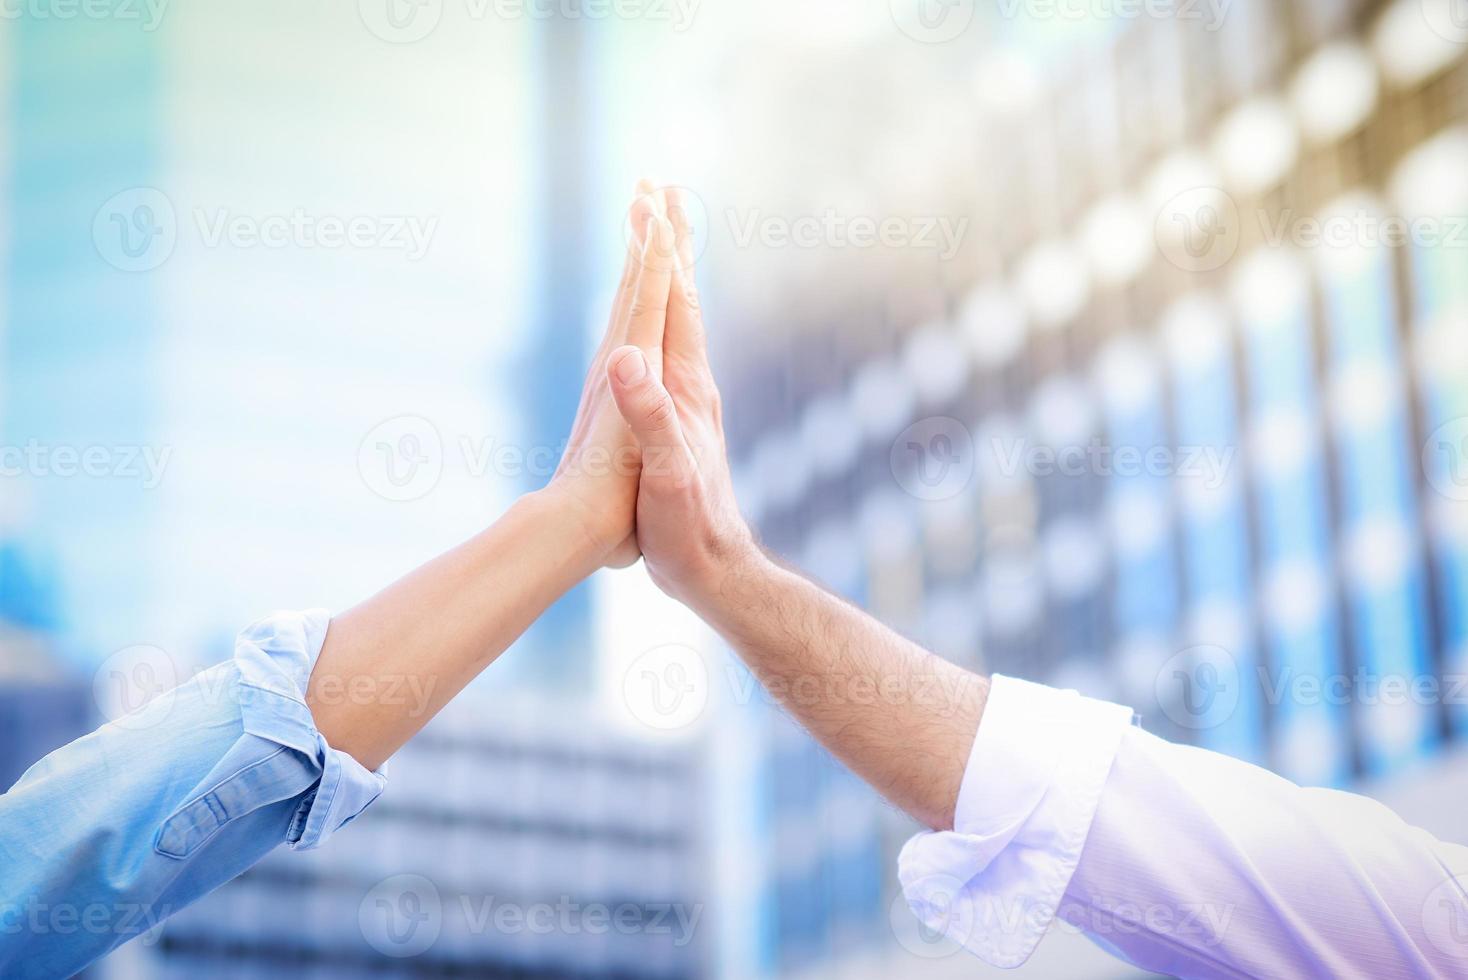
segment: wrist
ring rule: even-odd
[[[724,618],[729,611],[743,601],[741,597],[758,590],[758,584],[779,568],[758,543],[750,530],[741,520],[734,526],[707,535],[679,588],[680,599],[702,617],[711,622]]]
[[[609,540],[611,535],[602,528],[599,516],[584,500],[553,480],[547,487],[526,494],[517,501],[515,507],[529,515],[530,519],[545,530],[546,537],[578,579],[583,578],[602,567],[617,542]]]

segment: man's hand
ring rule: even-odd
[[[761,681],[823,745],[897,805],[935,830],[951,828],[961,781],[988,690],[987,681],[925,651],[764,555],[738,511],[727,461],[719,397],[708,362],[703,324],[692,274],[692,241],[680,201],[672,194],[668,202],[677,248],[675,254],[649,256],[673,269],[663,353],[663,376],[643,350],[629,345],[613,351],[607,367],[616,402],[644,455],[636,505],[637,538],[653,580],[721,633]]]
[[[640,555],[634,531],[634,511],[642,458],[627,426],[614,405],[607,378],[607,365],[614,351],[637,350],[653,380],[662,377],[664,332],[672,273],[671,264],[658,257],[674,250],[674,235],[663,195],[641,181],[631,213],[632,234],[619,287],[605,335],[590,368],[568,444],[549,489],[552,495],[567,502],[573,517],[582,526],[602,564],[619,567],[631,564]]]
[[[661,365],[640,345],[620,347],[612,351],[606,368],[617,405],[641,447],[642,465],[637,496],[637,540],[652,578],[664,591],[696,608],[703,595],[716,589],[729,568],[755,555],[754,541],[734,499],[723,430],[721,400],[709,365],[704,328],[693,273],[693,234],[677,189],[667,191],[667,212],[674,234],[668,249],[648,253],[647,261],[672,274]]]

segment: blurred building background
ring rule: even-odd
[[[621,258],[626,195],[641,174],[683,185],[702,234],[700,267],[744,508],[771,547],[945,658],[1132,704],[1150,730],[1257,761],[1301,782],[1372,791],[1444,837],[1468,796],[1468,602],[1468,6],[1461,0],[1000,1],[832,0],[610,4],[341,0],[309,8],[272,0],[235,10],[113,0],[92,6],[29,0],[0,10],[0,778],[8,786],[28,764],[151,689],[228,655],[233,632],[273,607],[346,606],[480,527],[552,470]],[[895,852],[914,829],[811,743],[702,630],[631,569],[579,589],[391,764],[389,795],[319,854],[282,853],[98,967],[101,976],[944,977],[991,972],[916,928],[894,885]],[[1021,974],[1100,978],[1132,975],[1060,927]],[[547,929],[494,915],[553,910]],[[603,911],[625,915],[626,929],[590,924]]]

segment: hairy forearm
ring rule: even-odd
[[[332,620],[322,651],[311,678],[307,699],[318,727],[333,746],[347,752],[370,769],[381,765],[481,671],[495,660],[551,603],[595,568],[599,559],[568,505],[547,490],[523,497],[493,526]]]
[[[726,565],[691,604],[734,647],[762,683],[833,754],[895,804],[934,830],[951,829],[960,786],[988,692],[988,681],[926,651],[752,547]]]

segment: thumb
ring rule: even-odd
[[[666,451],[683,448],[683,438],[674,403],[666,389],[653,373],[642,350],[635,346],[624,346],[614,351],[608,361],[609,381],[618,410],[632,430],[645,455],[650,450]]]

